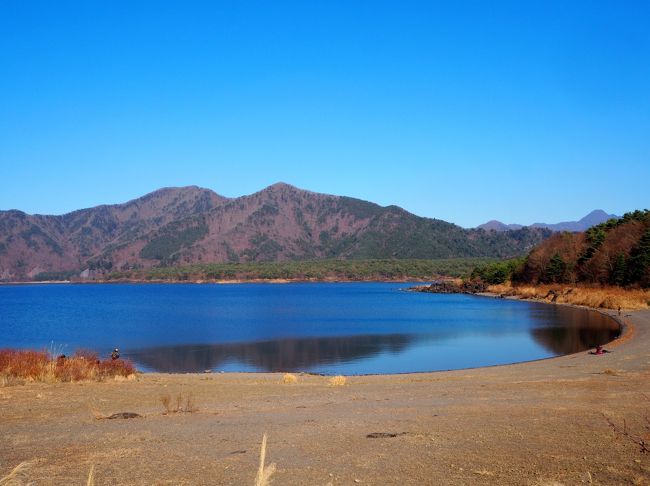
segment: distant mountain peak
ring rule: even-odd
[[[599,224],[612,218],[618,218],[618,216],[611,214],[606,213],[603,209],[597,209],[592,211],[581,219],[578,221],[581,223],[588,224],[589,226],[593,226]]]
[[[314,192],[294,186],[294,185],[284,182],[276,182],[259,191],[259,193],[270,192],[291,193],[314,194],[319,194]]]
[[[620,218],[616,215],[607,213],[601,209],[596,209],[577,221],[569,221],[552,224],[544,223],[535,223],[529,226],[536,228],[546,228],[556,232],[561,231],[577,232],[584,231],[591,227],[613,218]],[[517,224],[506,224],[496,220],[492,220],[477,227],[489,231],[504,231],[523,228],[525,226]]]
[[[297,187],[287,183],[280,181],[270,185],[265,189],[285,189],[300,190]]]
[[[522,225],[512,224],[506,224],[501,222],[497,220],[491,220],[483,224],[478,227],[480,229],[498,231],[504,231],[520,229],[522,228]]]

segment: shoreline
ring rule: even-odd
[[[513,296],[502,297],[498,294],[487,292],[473,294],[465,294],[479,297],[509,300],[562,306],[596,312],[613,320],[619,326],[620,334],[613,340],[602,345],[615,348],[627,341],[633,339],[635,334],[635,327],[632,323],[623,321],[623,316],[612,315],[605,309],[593,308],[588,306],[559,302],[551,302]],[[501,367],[521,365],[559,359],[589,353],[590,348],[572,353],[528,360],[474,367],[439,370],[397,372],[398,373],[377,373],[347,374],[346,377],[366,377],[379,376],[384,377],[431,374],[488,369]],[[195,375],[202,376],[215,374],[219,375],[236,374],[243,375],[282,374],[286,373],[303,376],[315,376],[329,378],[336,376],[320,373],[316,373],[305,371],[219,371],[207,370],[202,372],[144,372],[138,371],[137,374],[148,375],[156,374],[165,375]]]
[[[28,281],[0,282],[0,286],[4,285],[8,286],[17,285],[44,285],[51,284],[56,285],[79,284],[86,284],[90,285],[97,284],[192,284],[201,285],[214,284],[218,285],[231,284],[263,283],[274,284],[309,283],[422,283],[429,282],[433,279],[426,279],[414,277],[415,278],[377,279],[343,279],[339,278],[327,279],[246,279],[198,280],[158,280],[152,279],[148,280],[142,279],[102,280],[90,280],[42,281]]]
[[[623,321],[623,316],[618,316],[611,310],[604,309],[563,302],[551,302],[544,299],[524,298],[513,295],[507,296],[491,292],[470,293],[466,292],[456,292],[460,295],[471,295],[477,297],[496,299],[505,299],[516,301],[554,305],[559,305],[596,312],[613,320],[619,327],[621,333],[613,340],[603,344],[602,346],[617,347],[624,342],[633,339],[635,332],[635,326],[631,323]],[[509,366],[559,359],[588,352],[588,348],[577,352],[528,360],[465,368],[454,368],[438,370],[410,371],[391,373],[374,373],[352,374],[344,375],[350,377],[389,376],[419,375],[433,373],[443,373],[459,371],[476,370]],[[289,373],[290,374],[326,377],[331,377],[336,375],[331,375],[306,371],[234,371],[210,370],[187,372],[140,371],[136,369],[136,375],[194,375],[198,376],[235,374],[252,375]],[[434,292],[423,292],[413,287],[399,290],[408,292],[436,293]],[[331,283],[355,283],[346,281],[339,281]],[[378,283],[405,283],[407,282],[389,282],[376,282]],[[282,281],[277,283],[295,283]]]
[[[32,465],[25,475],[30,481],[46,484],[85,484],[91,466],[100,485],[109,479],[120,484],[252,484],[257,470],[262,433],[268,434],[268,461],[278,464],[273,482],[286,485],[399,484],[455,484],[644,484],[650,480],[650,458],[633,438],[642,433],[650,399],[650,310],[629,312],[621,321],[636,328],[636,334],[605,355],[595,356],[585,352],[529,362],[461,370],[404,374],[349,376],[344,386],[332,386],[326,376],[299,375],[295,384],[282,384],[282,373],[138,374],[134,380],[68,383],[35,383],[0,388],[3,440],[0,444],[0,477],[25,460]],[[167,412],[161,400],[164,396],[179,398],[189,411]],[[131,411],[141,417],[129,420],[104,420],[109,416]]]
[[[600,314],[608,317],[615,321],[619,326],[620,330],[620,335],[613,340],[602,345],[615,348],[628,341],[634,339],[636,330],[636,326],[632,323],[624,320],[625,314],[617,315],[615,310],[611,309],[596,308],[584,305],[561,302],[550,302],[546,300],[542,300],[533,298],[526,298],[515,296],[504,296],[500,294],[489,292],[483,292],[475,295],[488,298],[505,299],[516,301],[521,301],[546,304],[551,305],[558,305],[598,312]],[[551,357],[546,359],[554,359],[581,353],[581,352]],[[631,312],[644,312],[642,311],[628,311]]]

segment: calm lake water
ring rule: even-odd
[[[208,284],[29,285],[0,286],[0,347],[51,349],[55,352],[69,354],[80,348],[94,350],[106,357],[115,346],[142,371],[187,372],[210,370],[221,371],[300,371],[329,374],[399,373],[467,368],[533,360],[581,351],[612,340],[620,332],[614,321],[595,312],[559,306],[462,295],[423,294],[399,291],[409,284],[379,283],[306,283],[281,285],[267,284],[216,285]]]

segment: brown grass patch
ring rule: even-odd
[[[601,286],[541,285],[515,285],[505,284],[503,285],[493,285],[488,288],[489,292],[505,296],[515,296],[528,299],[545,300],[551,302],[579,305],[595,308],[600,308],[617,310],[619,307],[623,310],[647,309],[650,301],[650,290],[636,289],[627,289],[619,287]]]
[[[347,380],[345,376],[339,375],[337,376],[331,377],[328,381],[329,385],[332,386],[343,386],[345,385]]]
[[[31,463],[26,461],[19,464],[15,467],[12,470],[7,476],[0,478],[0,485],[5,486],[15,485],[19,485],[23,484],[26,480],[26,473],[27,469],[31,466]]]
[[[185,395],[182,392],[177,394],[173,397],[168,393],[160,396],[160,401],[165,410],[164,414],[183,413],[191,413],[198,410],[195,404],[194,398],[192,392]]]
[[[282,378],[281,381],[282,384],[296,384],[298,380],[296,376],[290,373],[285,373]]]
[[[70,357],[55,357],[45,351],[19,350],[5,349],[0,351],[0,375],[3,379],[0,383],[7,385],[13,381],[20,380],[43,382],[64,382],[88,380],[102,381],[107,378],[113,378],[119,376],[126,378],[136,373],[132,362],[120,359],[116,360],[109,359],[99,360],[96,354],[85,351],[81,351]]]

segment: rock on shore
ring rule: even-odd
[[[474,294],[487,291],[487,285],[479,281],[463,281],[459,283],[449,280],[440,280],[432,282],[430,285],[417,286],[409,288],[408,291],[431,293],[449,294],[454,293]]]

